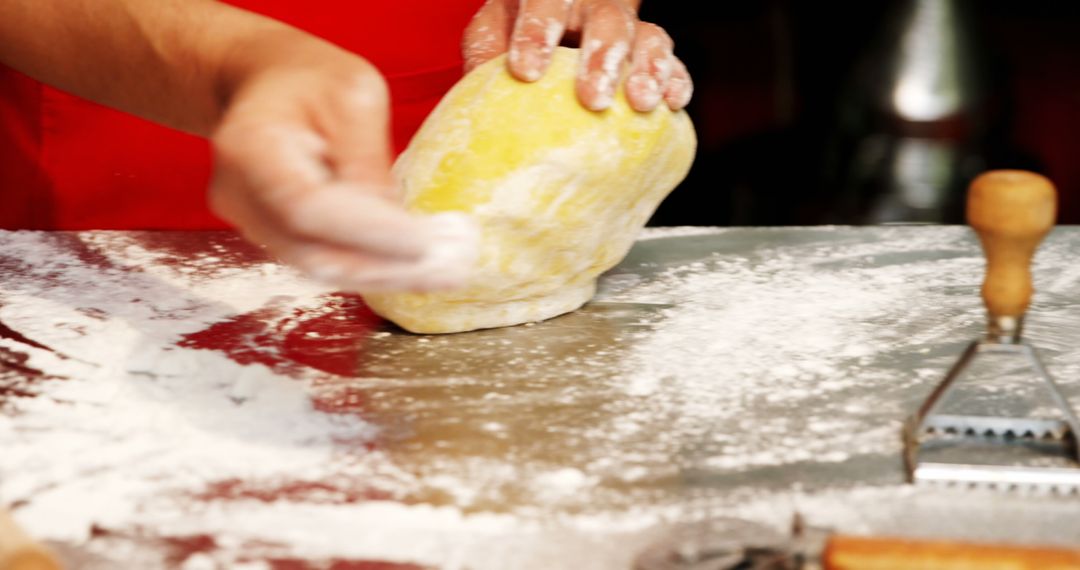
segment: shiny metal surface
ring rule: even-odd
[[[898,0],[886,3],[890,7],[871,47],[861,56],[853,74],[853,89],[839,101],[844,110],[840,128],[852,142],[851,161],[841,183],[850,189],[852,203],[859,205],[857,219],[870,223],[951,222],[962,220],[964,188],[971,178],[986,167],[985,134],[993,117],[988,104],[994,90],[988,80],[988,51],[978,35],[977,3],[969,0]]]
[[[167,567],[172,528],[201,530],[203,509],[244,509],[254,520],[286,507],[313,514],[331,509],[368,534],[393,538],[364,544],[364,559],[412,562],[418,567],[529,570],[543,568],[626,569],[645,546],[675,526],[716,517],[736,517],[783,530],[797,510],[812,524],[846,532],[1025,543],[1073,544],[1080,541],[1075,515],[1079,501],[906,486],[899,428],[983,324],[979,293],[982,255],[965,227],[849,227],[695,230],[646,233],[622,264],[603,277],[597,299],[582,310],[544,323],[457,335],[417,336],[372,321],[353,296],[296,297],[207,324],[184,343],[239,359],[263,358],[289,382],[301,382],[317,409],[360,418],[379,428],[377,439],[365,445],[342,441],[317,472],[334,474],[319,480],[232,481],[217,495],[176,482],[166,500],[134,504],[133,512],[152,513],[168,504],[169,524],[101,527],[85,542],[53,541],[71,557],[139,560],[140,568]],[[79,254],[111,277],[124,272],[164,291],[177,309],[152,321],[156,331],[186,324],[184,308],[198,305],[232,267],[258,267],[266,259],[231,234],[135,234],[95,241],[87,234],[49,236],[48,247]],[[1074,268],[1080,229],[1055,229],[1034,266],[1038,291],[1024,326],[1068,398],[1080,396],[1080,274]],[[30,297],[50,299],[57,287],[96,291],[102,282],[75,282],[56,270],[36,273],[5,254],[10,235],[0,235],[0,306]],[[32,507],[56,489],[76,488],[84,482],[0,469],[8,500]],[[0,368],[0,408],[50,396],[41,378],[9,358]],[[308,521],[273,552],[301,568],[325,567],[334,560],[304,558],[326,529]],[[220,527],[202,530],[214,536],[215,556],[263,560],[260,543],[236,539]],[[11,415],[12,428],[30,437],[43,432],[85,437],[84,426],[35,424],[32,414]],[[158,284],[144,266],[120,263],[131,249],[156,252],[171,265]],[[429,507],[443,507],[463,516],[457,528],[431,528]],[[416,519],[386,521],[366,507],[376,501],[396,504]],[[472,517],[497,516],[523,524],[493,528],[474,525]],[[177,399],[168,405],[198,419],[198,400]],[[112,280],[116,298],[145,297],[145,292]],[[176,275],[196,275],[199,289],[185,289]],[[145,389],[151,369],[131,383],[130,390]],[[132,467],[119,456],[107,469],[122,472]],[[237,287],[266,287],[257,279]],[[108,568],[116,559],[84,568]],[[208,251],[218,269],[207,270]]]
[[[991,339],[971,343],[945,377],[905,425],[903,436],[905,443],[905,463],[910,481],[921,483],[985,486],[1003,491],[1038,491],[1080,495],[1080,448],[1077,444],[1080,425],[1072,405],[1045,368],[1034,349],[1020,338],[1018,326],[1003,344],[995,333],[999,330],[998,320],[991,320]],[[1015,358],[1031,367],[1043,396],[1048,396],[1057,419],[994,414],[991,408],[982,415],[942,414],[940,410],[980,356],[987,354],[1005,356],[1008,367]],[[976,446],[983,461],[976,463],[923,461],[921,452],[926,440],[944,438],[957,447]],[[996,441],[1003,448],[1020,448],[1016,454],[987,453]],[[1006,390],[998,394],[1001,399],[1014,400],[1017,393]],[[1008,369],[999,365],[990,371],[1008,375]],[[1008,462],[995,465],[986,456]],[[1028,453],[1043,447],[1044,455]],[[1057,459],[1052,467],[1045,464]],[[1029,442],[1037,445],[1022,445]]]
[[[996,315],[989,318],[988,331],[987,339],[998,344],[1015,344],[1020,342],[1023,330],[1023,316],[1018,317],[1008,316],[1000,316]]]
[[[971,66],[973,55],[968,37],[970,25],[970,8],[964,0],[910,0],[903,3],[894,22],[897,46],[892,53],[890,82],[884,85],[888,105],[898,116],[911,121],[933,121],[952,117],[966,110],[975,96],[972,76],[979,71]]]
[[[1076,468],[1030,468],[992,465],[978,465],[935,463],[920,463],[915,469],[913,476],[917,482],[968,487],[980,486],[1008,492],[1030,493],[1040,491],[1065,494],[1073,494],[1080,493],[1080,474]]]

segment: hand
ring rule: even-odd
[[[406,213],[400,205],[398,190],[390,171],[392,157],[388,129],[388,90],[380,74],[364,60],[343,52],[322,50],[316,61],[275,63],[240,81],[213,136],[215,167],[210,193],[211,207],[222,217],[237,226],[247,238],[266,247],[273,255],[302,269],[314,277],[360,293],[393,290],[432,290],[460,286],[467,277],[477,249],[477,232],[468,219],[455,213],[420,218]],[[296,60],[295,52],[285,60]]]
[[[650,111],[663,100],[673,110],[682,109],[692,96],[692,83],[684,64],[673,54],[673,41],[661,27],[638,20],[635,0],[488,0],[475,16],[465,31],[463,47],[467,71],[507,51],[509,71],[518,79],[530,82],[539,79],[547,69],[553,51],[567,32],[580,33],[582,50],[576,87],[578,98],[585,107],[598,111],[608,108],[613,101],[623,62],[629,60],[629,70],[625,84],[625,92],[630,105],[638,111]]]

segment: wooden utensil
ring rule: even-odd
[[[895,570],[918,569],[954,570],[1080,570],[1080,550],[1041,547],[1009,546],[941,541],[931,541],[891,538],[882,538],[834,535],[828,539],[827,545],[822,557],[822,565],[825,570]]]
[[[61,570],[61,566],[53,555],[43,546],[33,540],[23,531],[17,525],[9,513],[0,506],[0,570]]]
[[[986,172],[973,181],[968,192],[967,220],[979,237],[988,263],[981,291],[988,317],[987,338],[971,343],[945,377],[904,425],[905,461],[909,482],[1065,493],[1080,493],[1080,450],[1077,446],[1080,421],[1031,345],[1021,338],[1022,323],[1033,294],[1031,261],[1040,242],[1054,226],[1056,214],[1056,192],[1052,183],[1041,175],[1025,171],[1007,170]],[[992,354],[1000,368],[1005,360],[1026,365],[1054,405],[1060,418],[1013,416],[996,413],[984,403],[986,413],[965,415],[942,413],[943,404],[980,358]],[[995,444],[1001,449],[1018,444],[1039,450],[1042,459],[1052,455],[1066,461],[1062,466],[1045,466],[1029,457],[1023,462],[984,464],[963,460],[958,462],[924,461],[919,450],[929,440],[954,451]],[[1006,391],[998,404],[1014,404],[1018,392]],[[978,460],[987,455],[983,449]]]

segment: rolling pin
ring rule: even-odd
[[[53,555],[43,546],[34,541],[18,527],[10,514],[0,506],[0,570],[61,570],[61,566]]]

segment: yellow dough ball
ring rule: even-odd
[[[660,202],[687,175],[697,144],[691,121],[684,112],[673,112],[663,105],[648,113],[634,112],[620,92],[611,108],[598,114],[579,105],[574,88],[578,50],[558,47],[549,70],[539,82],[523,83],[510,76],[502,56],[475,69],[454,86],[431,114],[393,168],[404,188],[407,209],[419,213],[462,212],[476,219],[482,232],[479,256],[468,286],[450,292],[365,295],[373,310],[411,332],[445,333],[514,325],[551,318],[578,308],[594,295],[598,276],[621,261]]]

